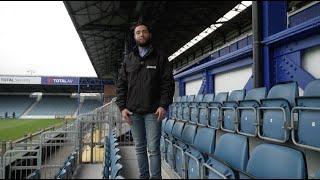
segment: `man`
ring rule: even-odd
[[[151,34],[147,25],[143,23],[138,23],[134,28],[134,38],[137,45],[131,53],[125,58],[120,71],[116,89],[117,97],[116,102],[121,111],[122,119],[130,125],[133,138],[135,145],[136,152],[141,179],[150,178],[161,178],[161,159],[160,148],[161,126],[161,120],[164,119],[169,105],[171,104],[174,93],[174,81],[172,72],[172,68],[167,58],[163,56],[155,49],[151,46]],[[147,148],[149,153],[151,177],[149,173],[149,165],[147,153]]]

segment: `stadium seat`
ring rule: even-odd
[[[187,100],[184,104],[183,102],[183,119],[181,120],[189,122],[191,119],[191,109],[190,107],[191,105],[194,101],[195,96],[193,95],[189,95],[188,97],[187,95]]]
[[[314,178],[316,179],[320,179],[320,170],[319,170],[315,173],[315,177]]]
[[[164,159],[165,155],[165,149],[166,151],[165,142],[165,131],[164,131],[166,123],[168,120],[166,117],[161,123],[162,123],[161,132],[160,145],[161,157],[163,157]]]
[[[267,91],[265,87],[261,88],[257,88],[249,90],[245,96],[245,100],[239,101],[239,106],[237,109],[237,133],[247,136],[256,137],[257,135],[258,125],[257,108],[260,107],[260,100],[266,98],[266,95]]]
[[[230,94],[227,101],[223,102],[223,106],[221,107],[221,111],[222,119],[221,128],[223,131],[230,132],[236,132],[236,109],[238,106],[238,101],[243,100],[245,96],[245,90],[235,90],[230,93]]]
[[[292,109],[291,116],[291,124],[293,128],[292,133],[292,141],[297,145],[304,148],[311,149],[316,151],[320,151],[320,111],[320,80],[319,79],[310,82],[306,87],[304,92],[304,96],[296,99],[298,105]],[[295,119],[294,112],[298,115],[296,121]]]
[[[260,118],[262,113],[262,122],[258,121],[259,123],[259,127],[258,134],[259,138],[272,141],[284,143],[288,140],[290,136],[289,132],[290,128],[290,120],[291,120],[290,116],[291,108],[295,106],[295,99],[298,95],[298,87],[296,82],[291,83],[283,84],[278,84],[272,87],[269,92],[267,98],[261,100],[261,107],[258,108],[258,114]]]
[[[172,132],[174,138],[171,142],[170,144],[172,147],[173,143],[174,143],[183,141],[182,140],[182,134],[184,127],[186,123],[181,121],[177,121],[174,125]],[[176,162],[181,160],[181,158],[177,159],[178,158],[174,158],[174,153],[172,150],[171,153],[172,154],[168,155],[172,157],[172,162],[171,167],[175,168],[175,165],[178,164],[180,163],[178,162]]]
[[[281,146],[272,144],[261,144],[256,147],[253,151],[248,163],[246,171],[255,178],[268,179],[284,179],[282,178],[291,179],[306,179],[306,168],[304,158],[301,152],[288,147]]]
[[[191,112],[191,123],[197,124],[199,120],[199,106],[202,101],[204,96],[201,94],[200,94],[196,96],[193,103],[192,102],[190,106]]]
[[[220,124],[221,118],[221,112],[220,108],[222,107],[223,102],[227,100],[228,96],[228,92],[222,92],[220,93],[219,93],[215,96],[214,101],[209,103],[209,117],[210,115],[209,122],[209,127],[217,129],[220,129],[221,123]]]
[[[69,180],[72,176],[72,169],[71,162],[68,161],[65,165],[64,169],[66,170],[67,177]]]
[[[185,103],[187,103],[187,96],[182,96],[180,100],[180,104],[179,102],[177,112],[177,116],[176,120],[183,120],[183,108]]]
[[[164,131],[165,132],[164,139],[165,156],[166,157],[164,157],[167,163],[172,164],[173,164],[172,156],[170,155],[170,156],[168,155],[174,153],[172,151],[172,145],[169,145],[173,142],[170,142],[173,140],[172,131],[172,130],[174,126],[175,120],[170,119],[166,122],[165,126]],[[168,144],[169,142],[170,144]]]
[[[214,153],[214,157],[209,157],[209,160],[203,166],[202,177],[208,177],[209,179],[226,178],[239,178],[239,172],[245,171],[247,165],[249,152],[248,144],[248,140],[245,136],[234,134],[227,133],[221,136],[219,141],[216,146],[215,152]],[[206,173],[205,169],[210,169],[209,173]]]
[[[209,104],[209,103],[213,102],[214,98],[214,94],[208,94],[204,95],[203,99],[199,106],[199,118],[198,125],[204,126],[208,126],[209,112],[209,108],[208,110]]]
[[[178,108],[180,105],[181,100],[181,96],[176,96],[178,97],[174,98],[173,104],[171,105],[172,107],[172,111],[170,119],[177,119]]]
[[[56,177],[56,179],[67,179],[68,177],[67,176],[67,172],[65,168],[63,168]]]
[[[185,175],[183,172],[184,162],[184,152],[190,147],[188,146],[193,144],[197,129],[197,125],[192,124],[190,123],[186,123],[184,129],[183,128],[181,139],[183,141],[176,141],[174,145],[173,143],[173,156],[175,163],[174,168],[177,173],[182,177],[185,177]]]
[[[111,174],[111,179],[115,179],[119,174],[123,167],[121,164],[118,163],[116,164],[112,167]]]
[[[214,153],[215,145],[215,136],[216,130],[211,128],[199,126],[197,129],[197,132],[194,141],[193,145],[189,148],[190,152],[188,151],[185,152],[185,157],[187,174],[187,178],[190,179],[200,179],[201,173],[201,167],[203,163],[207,161],[207,154],[212,154]]]

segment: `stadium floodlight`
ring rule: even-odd
[[[221,26],[226,22],[230,20],[241,12],[247,8],[252,5],[252,1],[242,1],[241,3],[237,5],[228,12],[223,16],[217,20],[214,24],[211,25],[183,46],[169,57],[168,60],[171,61],[184,52],[196,44],[207,36],[213,32]]]

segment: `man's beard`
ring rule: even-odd
[[[136,44],[141,47],[148,47],[150,45],[151,41],[149,38],[148,40],[145,41],[147,42],[141,43],[140,42],[136,40]]]

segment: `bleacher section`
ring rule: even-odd
[[[6,111],[7,113],[7,115],[11,117],[14,111],[15,113],[16,118],[17,118],[23,114],[32,104],[36,100],[33,98],[28,97],[30,96],[24,95],[0,95],[0,115],[3,119],[5,116]]]
[[[84,100],[84,101],[81,107],[80,108],[80,114],[88,113],[89,112],[97,108],[98,107],[100,107],[102,105],[100,101],[96,100],[92,100],[88,99],[90,100]]]
[[[26,115],[31,116],[40,116],[44,115],[51,116],[58,116],[73,115],[76,110],[78,106],[78,102],[77,98],[72,98],[68,96],[43,96],[39,103]]]
[[[247,91],[241,90],[219,93],[215,96],[211,94],[176,97],[169,110],[169,117],[162,122],[161,153],[164,160],[179,176],[186,179],[203,178],[295,178],[303,179],[310,178],[320,177],[320,165],[312,168],[312,173],[307,167],[307,150],[316,153],[320,153],[320,99],[320,80],[314,80],[308,84],[302,97],[298,97],[298,86],[296,82],[274,85],[268,93],[266,88],[257,88]],[[253,146],[248,148],[251,140],[260,141]]]

